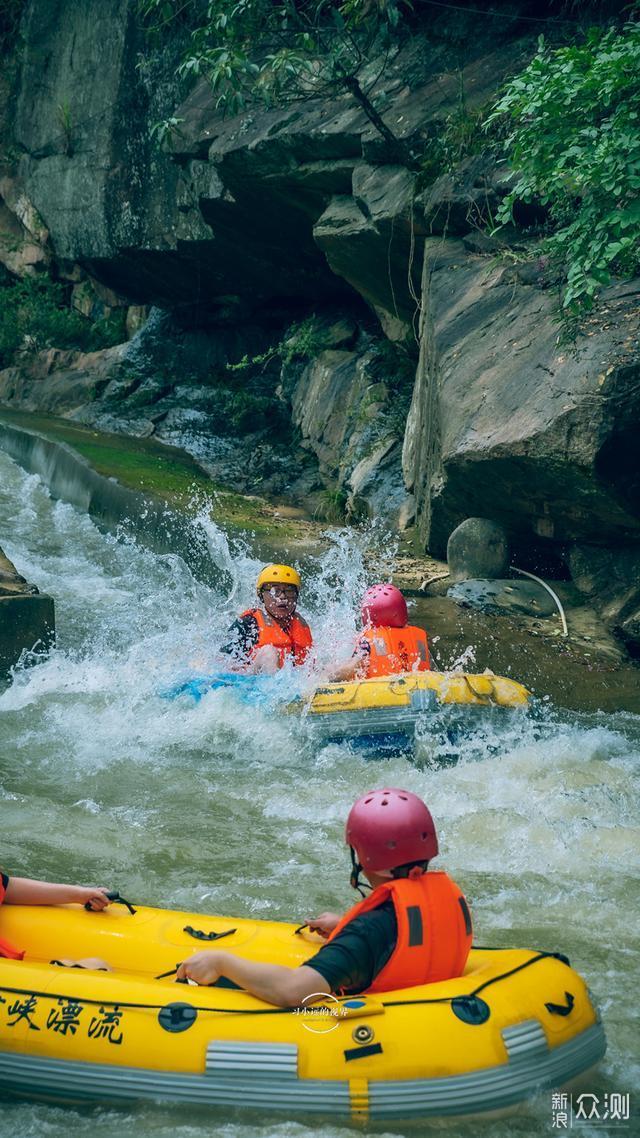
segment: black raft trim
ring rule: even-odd
[[[345,1050],[344,1055],[346,1062],[375,1054],[379,1054],[383,1052],[382,1044],[378,1043]]]

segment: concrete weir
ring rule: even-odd
[[[49,650],[55,642],[55,624],[54,601],[52,597],[39,593],[36,587],[28,583],[20,574],[0,549],[0,679],[4,678],[25,652],[39,656]]]
[[[206,531],[200,523],[173,510],[166,502],[121,485],[116,479],[99,474],[84,458],[65,443],[51,438],[26,426],[15,424],[0,416],[0,448],[25,469],[42,477],[53,497],[64,500],[90,515],[101,528],[114,532],[126,531],[155,553],[179,554],[199,580],[211,585],[220,584],[222,572],[213,561]]]

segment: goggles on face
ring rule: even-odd
[[[270,584],[266,583],[262,588],[261,592],[266,592],[273,596],[281,595],[286,597],[288,599],[296,599],[298,595],[298,591],[295,585],[283,585],[278,583]]]

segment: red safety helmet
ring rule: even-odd
[[[384,626],[399,628],[406,626],[408,619],[408,613],[406,601],[400,590],[392,584],[376,584],[367,589],[362,599],[361,607],[363,625]]]
[[[433,818],[425,803],[416,795],[406,790],[395,788],[372,790],[358,799],[352,807],[347,820],[345,834],[347,843],[351,846],[361,867],[366,871],[388,870],[412,862],[428,861],[438,855],[438,842]]]

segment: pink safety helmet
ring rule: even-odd
[[[365,871],[389,870],[411,862],[428,861],[438,855],[438,842],[433,818],[425,803],[414,793],[398,788],[386,788],[371,791],[359,798],[351,808],[346,825],[345,839],[355,852],[357,860]]]
[[[361,607],[363,625],[384,626],[399,628],[406,626],[408,619],[407,604],[400,590],[392,584],[376,584],[367,589],[362,599]]]

